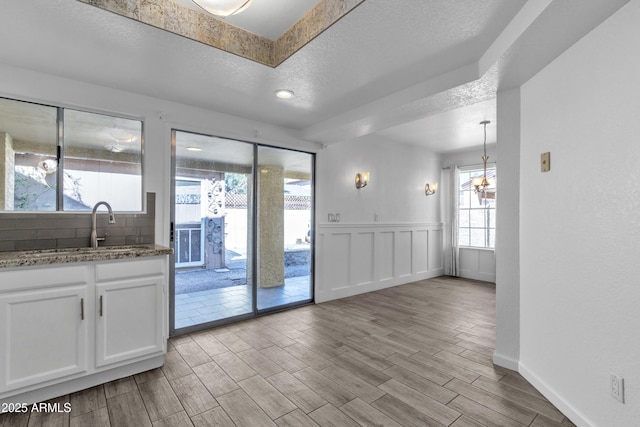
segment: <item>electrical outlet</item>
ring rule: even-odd
[[[614,374],[610,374],[610,393],[612,397],[613,397],[622,403],[624,403],[624,379],[619,376]]]

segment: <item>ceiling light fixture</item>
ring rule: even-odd
[[[293,97],[294,96],[294,92],[290,90],[283,89],[279,89],[274,92],[275,96],[281,99],[289,99]]]
[[[187,151],[198,152],[202,151],[202,149],[198,147],[196,147],[190,146],[185,148]]]
[[[482,157],[484,167],[484,171],[482,176],[472,178],[472,183],[475,188],[475,193],[485,193],[485,190],[491,185],[487,178],[487,161],[489,157],[486,153],[486,127],[491,121],[486,120],[479,123],[484,126],[484,154]]]
[[[253,0],[191,0],[197,5],[209,13],[215,15],[215,16],[226,17],[237,14],[247,9]]]

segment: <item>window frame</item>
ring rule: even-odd
[[[76,213],[91,212],[91,210],[65,210],[64,201],[64,197],[65,191],[64,187],[65,165],[65,110],[70,110],[82,113],[86,113],[119,119],[135,121],[140,122],[140,179],[139,210],[119,210],[115,207],[113,211],[124,213],[140,213],[146,211],[145,182],[145,121],[143,117],[127,114],[75,106],[51,103],[44,101],[14,98],[9,96],[0,95],[1,99],[35,105],[55,109],[56,115],[56,124],[55,157],[57,162],[56,179],[56,205],[54,210],[0,210],[0,215],[4,213],[27,213],[31,214],[48,213]]]
[[[487,174],[492,182],[493,197],[490,199],[484,198],[485,202],[483,205],[474,207],[470,205],[462,208],[460,202],[464,195],[468,197],[470,202],[474,196],[475,190],[471,183],[471,179],[474,173],[480,172],[480,176],[484,171],[483,165],[474,165],[459,167],[456,179],[456,192],[455,197],[457,197],[456,209],[457,245],[461,248],[465,248],[483,250],[495,250],[495,241],[496,225],[495,221],[497,198],[497,167],[495,163],[487,163]],[[485,244],[481,246],[472,244],[472,230],[482,230]],[[474,211],[483,211],[483,226],[472,226],[471,213]],[[466,245],[461,243],[461,230],[468,230],[468,236]],[[469,174],[468,188],[461,188],[466,184],[461,182],[461,177],[464,173]],[[468,221],[465,222],[465,226],[461,226],[461,212],[469,212]],[[493,203],[487,204],[487,200],[492,200]],[[491,219],[491,213],[493,216],[493,222]]]

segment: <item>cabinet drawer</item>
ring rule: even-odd
[[[13,270],[5,270],[0,272],[0,292],[20,290],[25,290],[33,288],[43,288],[64,285],[84,284],[89,282],[89,279],[92,273],[92,268],[88,266],[69,266],[57,267],[28,269],[24,268]]]
[[[99,282],[109,281],[132,278],[160,275],[164,274],[167,260],[166,256],[155,257],[132,261],[122,262],[104,263],[96,265],[96,280]]]

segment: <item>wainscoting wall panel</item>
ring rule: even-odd
[[[459,255],[459,275],[464,278],[491,282],[495,282],[496,278],[495,257],[495,251],[492,249],[470,248],[460,248]]]
[[[378,275],[377,280],[389,280],[394,278],[394,262],[395,258],[394,251],[394,231],[381,231],[376,233],[378,244],[376,255],[376,264]]]
[[[371,283],[374,279],[373,274],[374,270],[375,257],[374,232],[365,232],[363,233],[356,233],[354,236],[354,245],[352,245],[353,257],[355,264],[361,266],[361,268],[351,272],[351,274],[356,284]]]
[[[413,262],[414,268],[417,274],[425,273],[428,272],[429,241],[429,236],[430,232],[427,230],[417,230],[414,234],[415,245],[415,249],[413,252]]]
[[[429,261],[428,268],[433,269],[444,269],[444,263],[442,245],[443,247],[443,236],[444,231],[441,227],[441,229],[433,229],[429,231],[428,235]]]
[[[442,241],[442,223],[381,224],[320,224],[317,230],[315,302],[322,302],[345,297],[438,276],[443,274]]]
[[[413,231],[398,230],[400,231],[396,231],[396,244],[395,248],[396,268],[398,277],[410,276],[412,273],[412,264],[414,249],[413,251],[412,238]]]
[[[328,263],[334,267],[325,272],[326,278],[329,282],[343,281],[345,280],[350,281],[350,275],[349,256],[343,256],[344,253],[350,253],[351,245],[351,233],[336,233],[326,240],[324,235],[319,236],[319,245],[326,248],[325,254],[327,263]]]

